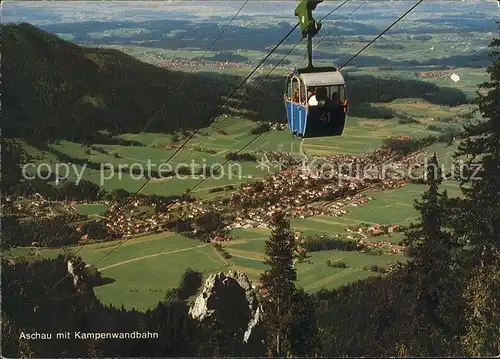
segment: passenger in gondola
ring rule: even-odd
[[[319,87],[315,89],[315,94],[310,97],[308,103],[311,106],[324,106],[328,98],[326,89],[323,87]]]
[[[317,106],[317,102],[315,92],[315,88],[312,88],[312,87],[308,89],[307,98],[307,104],[310,106]]]
[[[296,88],[294,91],[292,98],[292,101],[298,103],[299,101],[299,88]]]
[[[338,92],[334,92],[332,95],[332,100],[333,104],[337,106],[340,105],[339,97],[339,93]]]
[[[319,104],[321,105],[322,103],[324,104],[328,99],[327,91],[326,88],[322,87],[318,87],[316,90],[316,98]]]
[[[308,89],[307,97],[308,101],[312,96],[314,96],[315,89],[312,87]]]

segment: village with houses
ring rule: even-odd
[[[361,156],[333,155],[319,158],[319,161],[310,161],[308,167],[304,167],[303,157],[295,156],[285,152],[269,152],[265,154],[269,160],[278,161],[285,168],[257,182],[244,183],[222,196],[207,200],[192,198],[179,200],[169,205],[170,209],[165,211],[154,210],[157,204],[151,203],[144,197],[134,198],[125,206],[112,200],[82,201],[47,201],[40,194],[36,194],[13,205],[12,201],[3,204],[20,217],[33,218],[51,218],[63,214],[74,221],[83,241],[94,240],[90,234],[81,232],[85,223],[90,220],[96,220],[106,227],[110,238],[130,238],[168,231],[191,231],[196,238],[197,229],[189,225],[183,229],[178,229],[177,222],[192,222],[208,213],[219,213],[223,219],[223,227],[202,238],[211,242],[227,242],[232,240],[230,233],[233,229],[270,228],[270,219],[276,211],[285,211],[292,218],[304,219],[314,216],[327,216],[336,217],[345,215],[351,208],[364,205],[374,199],[364,193],[367,189],[384,190],[398,188],[405,185],[408,179],[394,171],[401,168],[407,168],[410,164],[417,167],[421,166],[425,157],[420,155],[400,156],[396,159],[391,151],[380,149],[368,155]],[[389,223],[372,224],[368,226],[361,224],[345,228],[344,238],[357,240],[369,247],[379,247],[390,253],[402,253],[404,248],[389,242],[370,239],[382,235],[389,235],[398,230],[398,225]],[[86,220],[85,216],[81,216],[76,206],[83,204],[101,204],[108,207],[107,211]],[[332,164],[338,164],[338,172]],[[325,168],[332,172],[325,174]],[[370,173],[362,173],[368,169]],[[331,166],[325,167],[326,162]]]

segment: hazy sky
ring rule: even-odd
[[[66,22],[125,20],[143,21],[178,18],[195,19],[213,16],[232,17],[242,5],[244,1],[195,1],[191,2],[155,1],[127,1],[125,6],[123,1],[49,1],[2,1],[2,23],[8,23],[29,22],[36,25]],[[427,0],[419,5],[411,15],[413,19],[422,18],[438,13],[445,15],[451,12],[463,12],[469,15],[477,13],[489,19],[499,18],[498,0],[469,0],[465,1],[453,0],[454,5],[452,10],[449,5],[450,1],[437,1]],[[243,16],[265,16],[278,20],[286,18],[293,18],[293,11],[298,1],[262,1],[250,0],[239,15]],[[384,17],[390,13],[402,13],[411,6],[412,1],[378,1],[370,0],[359,10],[359,14]],[[316,13],[318,17],[339,5],[341,1],[326,1],[318,6]],[[357,7],[361,0],[356,0],[347,4],[336,12],[336,16],[343,16]]]

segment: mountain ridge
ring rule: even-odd
[[[1,42],[3,79],[2,86],[5,119],[4,123],[5,135],[49,141],[58,138],[81,141],[90,140],[98,130],[107,130],[114,134],[126,132],[142,132],[149,122],[149,131],[170,132],[180,129],[205,127],[212,121],[207,116],[215,111],[221,101],[220,97],[227,94],[237,80],[238,76],[211,76],[200,74],[188,74],[161,68],[140,61],[133,57],[114,49],[86,48],[69,42],[27,23],[16,25],[3,25]]]

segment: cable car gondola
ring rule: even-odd
[[[332,136],[341,136],[345,125],[347,110],[347,93],[344,79],[340,72],[334,67],[314,67],[312,63],[312,38],[320,31],[321,23],[315,21],[312,17],[312,12],[322,0],[302,0],[295,11],[295,15],[299,16],[303,37],[307,37],[308,43],[308,67],[296,70],[287,77],[284,97],[289,129],[294,135],[304,138]]]

